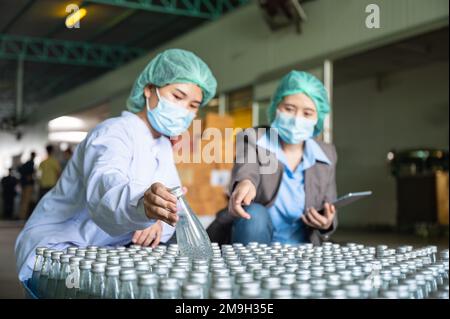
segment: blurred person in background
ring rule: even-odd
[[[69,145],[63,152],[62,156],[61,165],[61,170],[65,170],[64,169],[71,158],[73,153],[71,148]]]
[[[3,210],[3,216],[7,219],[13,219],[14,213],[14,201],[17,194],[17,186],[19,181],[13,174],[12,167],[8,171],[8,175],[2,178],[1,183],[2,188]]]
[[[40,177],[39,182],[39,200],[52,188],[56,185],[58,179],[61,173],[61,168],[59,163],[57,159],[53,156],[54,148],[52,145],[47,145],[46,148],[47,154],[47,158],[40,163],[39,168]]]
[[[36,156],[36,154],[33,150],[30,155],[30,159],[19,167],[18,171],[20,175],[21,196],[19,214],[19,218],[23,220],[27,219],[31,212],[31,207],[33,199],[33,195],[35,180],[35,165],[34,161]]]

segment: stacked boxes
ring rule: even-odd
[[[174,146],[174,155],[177,167],[182,184],[188,188],[187,199],[193,210],[199,215],[213,215],[228,205],[227,191],[233,165],[234,153],[233,118],[229,116],[223,116],[213,113],[208,113],[203,121],[196,120],[190,128],[182,137],[180,141]]]
[[[437,203],[438,217],[438,221],[440,225],[449,225],[449,173],[442,171],[438,171],[435,173],[436,177],[436,187]]]

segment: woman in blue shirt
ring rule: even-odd
[[[337,224],[335,207],[329,203],[336,199],[335,168],[337,158],[334,146],[322,142],[316,139],[323,129],[324,117],[330,110],[326,89],[318,79],[306,72],[292,71],[283,78],[274,95],[268,114],[271,124],[270,128],[249,128],[237,136],[236,157],[230,185],[230,198],[227,213],[222,212],[208,230],[213,241],[226,242],[223,235],[228,232],[226,225],[231,226],[231,242],[239,242],[245,244],[254,241],[262,243],[279,242],[292,244],[310,242],[318,245],[336,229]],[[317,212],[323,206],[323,211]]]

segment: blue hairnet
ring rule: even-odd
[[[330,107],[327,92],[322,82],[310,73],[294,70],[285,75],[278,86],[268,110],[268,119],[271,124],[275,118],[277,106],[285,96],[301,93],[305,94],[312,99],[315,105],[318,116],[318,121],[315,127],[314,136],[318,135],[323,129],[323,122],[326,114],[330,113]]]
[[[127,109],[132,112],[140,112],[145,105],[144,88],[149,84],[153,84],[159,87],[175,83],[192,83],[198,85],[201,89],[203,93],[202,106],[208,103],[214,96],[216,92],[217,82],[211,71],[205,62],[193,53],[185,50],[177,49],[169,49],[159,54],[153,59],[148,64],[137,78],[133,86],[127,102]]]

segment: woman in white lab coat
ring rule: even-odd
[[[208,66],[192,52],[176,49],[171,49],[163,52],[154,58],[141,73],[135,82],[127,102],[127,110],[121,116],[106,120],[93,129],[77,147],[56,186],[42,198],[17,239],[15,249],[19,277],[22,281],[31,277],[36,247],[43,246],[61,250],[69,246],[114,246],[135,243],[155,246],[160,242],[166,242],[173,234],[176,221],[176,198],[168,192],[168,188],[179,186],[180,182],[173,159],[171,143],[168,137],[178,136],[188,129],[200,106],[205,105],[215,94],[217,83]]]

